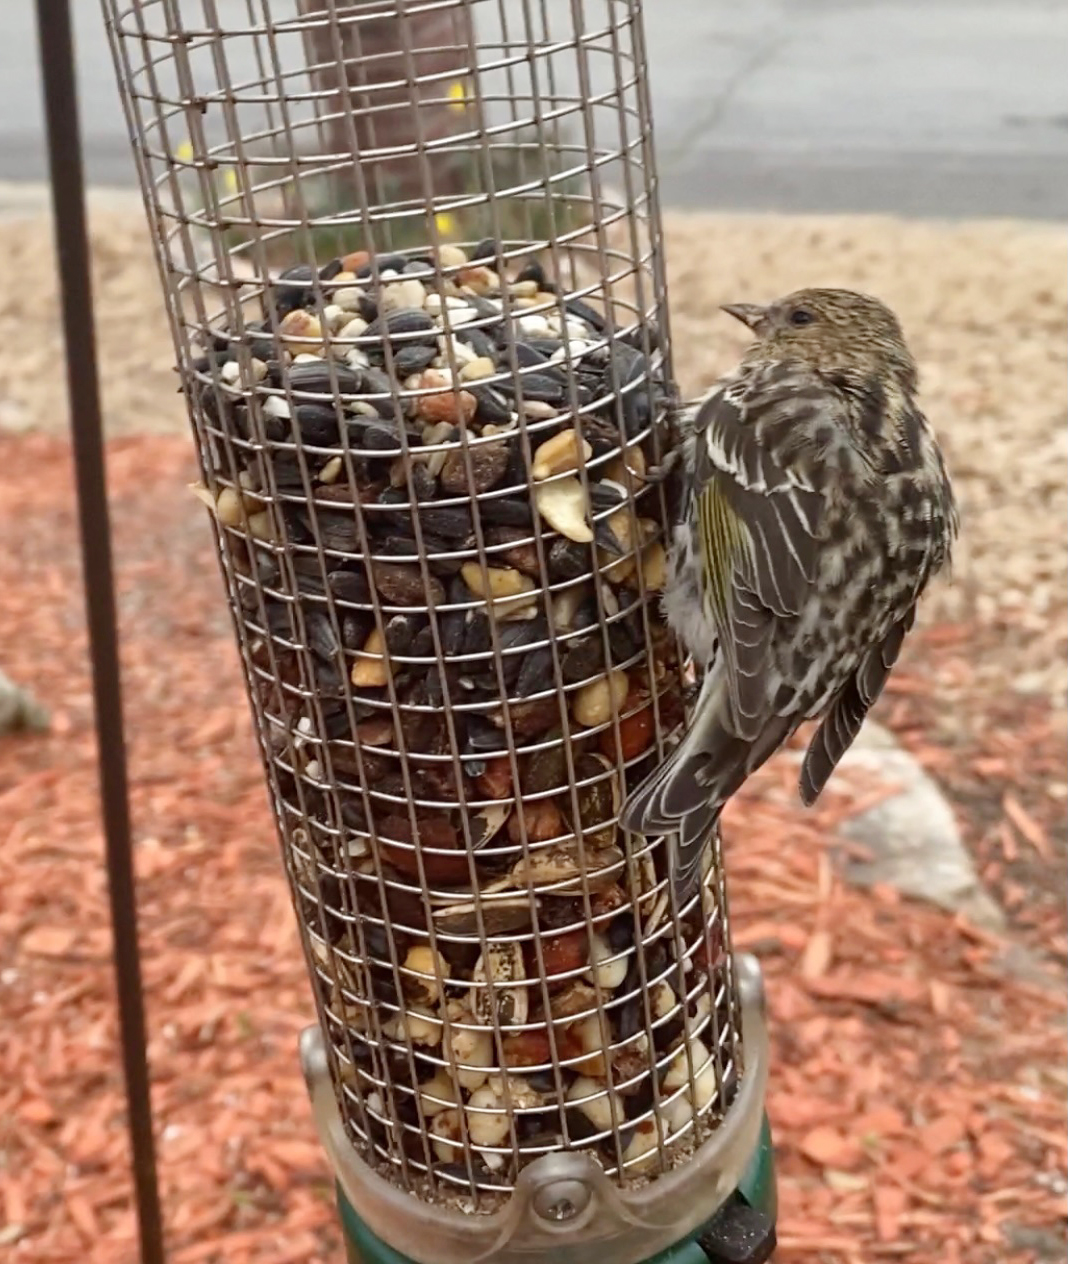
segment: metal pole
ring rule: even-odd
[[[99,768],[121,1040],[142,1264],[164,1264],[164,1248],[152,1122],[137,926],[105,469],[95,344],[83,176],[69,0],[37,0],[37,17],[47,128],[56,245],[61,282],[69,400],[71,413],[84,581],[92,667]]]

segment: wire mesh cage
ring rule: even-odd
[[[579,1154],[613,1190],[664,1189],[708,1138],[736,1128],[732,1108],[753,1077],[750,1044],[743,1069],[740,996],[718,850],[695,897],[680,906],[669,881],[666,840],[625,836],[616,823],[623,796],[656,764],[684,716],[688,669],[658,610],[672,516],[671,487],[651,477],[668,441],[672,379],[639,0],[367,0],[363,3],[103,0],[202,471],[197,493],[210,510],[317,1008],[318,1103],[334,1127],[335,1163],[344,1147],[413,1206],[497,1215],[539,1162]],[[546,1221],[565,1221],[580,1209],[574,1187],[540,1203]]]

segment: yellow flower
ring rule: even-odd
[[[448,213],[438,213],[435,217],[435,225],[440,236],[444,237],[448,237],[454,234],[456,230],[456,221],[454,216]]]
[[[450,85],[447,95],[451,104],[449,108],[458,111],[463,111],[466,107],[466,99],[468,94],[466,81],[458,81]]]
[[[194,157],[194,151],[191,142],[187,139],[180,143],[177,149],[175,156],[178,161],[185,163],[191,162]]]

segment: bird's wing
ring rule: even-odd
[[[835,697],[826,715],[813,736],[803,761],[800,779],[800,796],[805,806],[811,806],[822,791],[834,770],[855,739],[868,712],[878,697],[898,657],[903,641],[913,622],[915,611],[911,608],[904,618],[893,626],[880,643],[869,650],[854,673]]]
[[[801,365],[770,364],[741,375],[707,400],[695,421],[696,451],[694,474],[695,523],[705,566],[705,594],[724,658],[731,712],[730,727],[739,738],[755,740],[768,719],[770,702],[767,677],[768,653],[778,622],[800,615],[817,579],[823,499],[819,444],[843,422],[841,400]]]

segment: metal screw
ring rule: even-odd
[[[591,1197],[591,1191],[581,1180],[565,1179],[553,1182],[539,1190],[534,1199],[534,1210],[543,1219],[559,1223],[571,1220],[578,1216],[588,1205]]]

